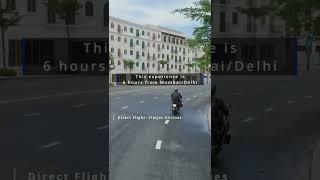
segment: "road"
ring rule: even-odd
[[[108,149],[108,132],[106,128],[100,128],[108,124],[108,103],[107,90],[104,77],[62,77],[60,78],[35,78],[4,80],[0,80],[0,107],[1,111],[0,132],[0,164],[1,168],[0,175],[0,179],[13,180],[27,179],[28,173],[57,174],[67,173],[70,174],[83,171],[95,173],[102,172],[107,173],[107,165],[108,159],[107,155]]]
[[[184,97],[184,106],[180,114],[181,119],[140,120],[118,119],[117,115],[128,116],[170,116],[168,96],[174,87],[138,87],[134,86],[112,87],[108,96],[104,77],[69,77],[68,78],[0,80],[0,107],[1,111],[0,132],[0,178],[12,180],[14,175],[26,178],[27,172],[41,170],[47,173],[49,167],[51,173],[59,173],[83,170],[88,172],[101,171],[107,174],[109,169],[110,180],[125,179],[164,179],[168,180],[191,179],[210,179],[210,136],[208,132],[207,109],[210,102],[209,91],[206,86],[179,87]],[[254,77],[238,76],[220,76],[216,77],[218,95],[224,98],[231,108],[232,134],[231,144],[225,146],[220,157],[214,163],[215,179],[223,179],[218,176],[226,175],[230,179],[287,180],[309,180],[313,152],[320,139],[320,95],[320,73],[305,73],[298,76],[258,76]]]
[[[319,73],[303,73],[298,76],[265,76],[255,77],[235,76],[216,77],[216,81],[218,88],[218,95],[224,98],[227,103],[231,105],[232,135],[231,144],[226,146],[220,157],[215,163],[214,171],[217,178],[227,175],[230,179],[245,180],[243,179],[268,180],[309,180],[311,172],[312,156],[316,143],[320,138],[320,113],[319,109],[320,105],[320,78]]]
[[[141,87],[134,86],[126,93],[112,94],[122,91],[125,87],[116,87],[111,89],[110,94],[109,118],[110,144],[109,154],[110,180],[121,180],[125,179],[138,180],[152,180],[161,179],[172,180],[176,179],[193,180],[197,179],[206,180],[210,180],[210,138],[207,115],[210,104],[210,90],[209,86],[190,86],[178,87],[179,91],[183,96],[184,107],[181,109],[180,114],[173,118],[170,109],[171,102],[170,95],[175,87],[173,86]],[[142,120],[134,119],[134,116],[143,117],[147,118]],[[148,119],[149,116],[159,117],[164,119]],[[131,117],[126,119],[120,116]]]

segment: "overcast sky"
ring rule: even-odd
[[[173,14],[171,13],[174,9],[188,7],[192,5],[196,0],[109,0],[110,4],[109,3],[110,9],[110,15],[119,18],[123,19],[139,24],[149,24],[158,25],[166,27],[183,32],[190,37],[192,36],[193,27],[197,26],[197,22],[193,22],[183,16],[179,14]]]

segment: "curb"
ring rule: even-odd
[[[315,149],[314,154],[313,152],[313,157],[311,171],[311,180],[319,180],[320,178],[320,142],[319,142]]]

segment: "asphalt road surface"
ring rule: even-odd
[[[111,87],[108,99],[105,79],[100,77],[68,77],[64,78],[51,78],[11,80],[0,80],[0,110],[1,114],[0,129],[0,178],[10,180],[14,177],[26,177],[26,172],[41,170],[45,172],[60,173],[83,170],[88,172],[101,171],[109,173],[111,180],[140,179],[154,180],[210,179],[210,138],[207,121],[207,109],[210,102],[208,88],[204,86],[179,87],[183,95],[184,106],[180,112],[181,119],[147,119],[143,120],[117,119],[117,116],[170,116],[170,107],[169,95],[174,87]],[[218,95],[224,98],[231,108],[232,132],[231,144],[225,146],[220,157],[214,163],[215,179],[222,179],[223,175],[233,180],[271,180],[309,180],[313,150],[320,138],[320,95],[320,73],[306,73],[299,76],[285,76],[235,77],[227,76],[215,77],[218,88]]]
[[[272,76],[250,77],[233,77],[229,76],[216,78],[216,82],[218,86],[218,95],[224,98],[227,103],[231,105],[232,133],[231,145],[226,145],[220,157],[216,160],[214,168],[215,176],[213,177],[218,179],[226,175],[229,179],[236,180],[309,180],[311,172],[312,156],[317,140],[319,143],[320,135],[320,73],[304,73],[297,76]]]
[[[196,180],[211,180],[210,170],[210,135],[208,125],[208,111],[210,104],[210,86],[182,86],[178,87],[179,91],[183,97],[184,106],[177,115],[172,115],[170,108],[171,104],[170,95],[176,87],[172,86],[140,87],[135,86],[129,89],[125,87],[110,88],[109,127],[110,134],[109,139],[109,158],[110,180],[121,180],[125,179],[136,180]],[[138,119],[138,117],[146,119]],[[127,92],[123,91],[125,88]]]

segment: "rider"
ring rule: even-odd
[[[178,104],[179,104],[180,107],[182,107],[182,95],[179,93],[177,87],[171,95],[171,99],[173,103],[174,102]]]
[[[227,132],[229,131],[230,127],[230,123],[228,118],[223,118],[223,116],[228,117],[229,115],[229,110],[225,103],[224,103],[223,99],[217,97],[216,94],[216,85],[213,85],[212,90],[211,88],[212,98],[211,100],[213,117],[212,119],[212,123],[211,123],[213,127],[218,127],[219,129],[221,125],[225,125],[226,127]]]

